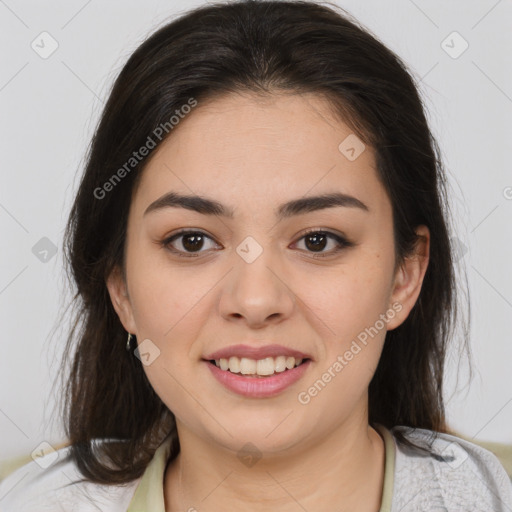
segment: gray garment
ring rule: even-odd
[[[455,436],[442,433],[438,435],[432,446],[435,455],[427,456],[423,455],[420,450],[410,449],[396,443],[394,485],[391,512],[512,512],[512,482],[501,463],[493,453],[475,444]],[[425,429],[414,430],[404,426],[397,426],[391,429],[391,434],[400,429],[412,441],[424,445],[432,432]]]

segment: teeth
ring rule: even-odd
[[[274,359],[275,367],[275,371],[277,372],[281,372],[285,370],[286,368],[286,357],[284,356],[280,356]]]
[[[254,360],[246,358],[241,358],[239,368],[240,368],[240,372],[245,375],[250,374],[255,374],[256,372],[257,366],[257,362]],[[231,359],[230,357],[230,361],[231,363]]]
[[[216,366],[225,371],[229,371],[233,373],[240,373],[244,375],[255,375],[266,376],[292,369],[302,363],[303,359],[296,359],[293,357],[279,356],[274,358],[268,357],[260,360],[256,360],[247,358],[240,358],[233,356],[228,359],[222,358],[215,361]]]
[[[240,373],[240,362],[239,358],[235,357],[230,357],[228,363],[229,367],[228,368],[231,372],[236,373]]]
[[[275,367],[274,360],[272,357],[268,357],[262,360],[258,360],[256,366],[256,373],[259,375],[271,375],[274,373]]]
[[[295,358],[293,357],[287,357],[286,360],[286,367],[287,369],[291,369],[294,367],[295,363]]]

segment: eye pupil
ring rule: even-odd
[[[204,241],[202,234],[189,234],[187,235],[183,235],[182,242],[183,245],[186,250],[194,251],[202,248]],[[189,245],[189,240],[191,242]]]
[[[323,250],[325,247],[326,242],[327,238],[324,233],[318,232],[319,233],[314,233],[306,236],[306,245],[308,248],[312,248],[311,247],[315,250]],[[314,240],[312,246],[307,242],[311,240]]]

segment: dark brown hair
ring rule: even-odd
[[[430,261],[417,302],[402,325],[388,333],[379,364],[369,387],[369,422],[390,428],[400,425],[446,432],[443,392],[443,374],[446,350],[454,335],[458,314],[454,250],[449,235],[450,214],[446,191],[446,180],[437,143],[430,132],[416,82],[401,59],[340,7],[303,1],[243,1],[209,4],[186,13],[154,32],[129,58],[114,83],[89,148],[85,169],[69,216],[64,243],[69,278],[74,289],[74,323],[68,338],[62,366],[65,387],[62,414],[70,446],[70,456],[87,480],[100,483],[126,483],[142,475],[160,442],[168,435],[173,436],[172,458],[180,451],[174,415],[154,392],[137,357],[125,351],[126,333],[112,305],[105,281],[115,268],[124,268],[124,252],[128,212],[135,187],[150,156],[144,159],[100,199],[97,192],[131,158],[133,152],[145,144],[155,128],[165,123],[193,97],[199,104],[220,95],[241,92],[260,94],[313,92],[327,99],[333,110],[376,154],[378,173],[392,204],[397,269],[418,241],[414,229],[422,223],[431,230]],[[397,433],[398,442],[410,445],[408,440]],[[95,442],[104,439],[118,440],[107,443]]]

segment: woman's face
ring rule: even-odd
[[[293,450],[322,439],[344,424],[360,425],[367,420],[367,390],[378,363],[386,332],[403,322],[418,296],[427,260],[393,271],[395,262],[391,204],[377,176],[374,151],[363,147],[348,126],[335,119],[321,97],[311,95],[275,95],[266,99],[245,95],[230,95],[198,106],[175,127],[170,137],[159,147],[144,171],[129,212],[126,251],[126,291],[119,274],[113,274],[107,283],[113,302],[126,330],[137,335],[144,370],[156,392],[177,417],[178,427],[200,438],[237,450],[249,440],[261,451]],[[211,214],[205,206],[189,201],[189,207],[154,202],[171,193],[200,197],[221,205],[226,214]],[[246,375],[221,369],[206,360],[220,349],[229,349],[225,357],[234,371],[239,360]],[[343,205],[337,202],[307,206],[307,198],[336,193],[353,197]],[[283,356],[290,357],[288,351],[300,352],[309,359],[295,370],[283,369]],[[247,348],[263,348],[280,344],[274,351],[250,352]],[[192,234],[170,238],[184,228]],[[254,370],[274,375],[256,377]],[[299,200],[295,207],[281,207]],[[237,352],[233,345],[246,345]],[[336,235],[349,244],[338,243]]]

